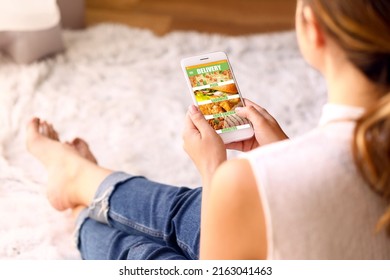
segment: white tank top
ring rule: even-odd
[[[351,120],[356,119],[364,113],[362,108],[328,104],[323,107],[322,117],[318,127],[305,135],[297,138],[276,143],[259,148],[244,155],[250,162],[257,181],[266,215],[269,259],[390,259],[390,238],[386,236],[385,231],[375,234],[375,227],[378,220],[387,208],[385,201],[373,192],[361,177],[354,163],[351,145],[355,123]]]

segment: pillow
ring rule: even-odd
[[[7,54],[18,63],[30,63],[56,53],[64,50],[64,45],[61,33],[61,28],[59,24],[55,26],[44,30],[32,31],[23,31],[1,32],[0,35],[0,50]]]

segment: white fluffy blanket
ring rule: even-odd
[[[298,50],[294,32],[234,37],[184,32],[175,32],[162,37],[157,37],[148,31],[117,25],[101,25],[78,32],[64,31],[67,52],[52,58],[26,66],[17,65],[0,55],[0,259],[78,259],[79,255],[72,242],[72,224],[68,212],[60,213],[53,210],[45,199],[44,190],[46,175],[41,165],[27,153],[25,146],[25,124],[34,115],[48,120],[54,124],[63,140],[70,140],[79,135],[89,142],[101,165],[117,170],[146,175],[151,179],[175,185],[199,186],[200,179],[190,160],[182,149],[181,132],[185,113],[191,100],[180,66],[180,58],[210,51],[226,51],[230,57],[240,88],[244,96],[260,104],[275,116],[288,134],[293,137],[303,133],[316,125],[326,98],[324,82],[315,71],[305,64]]]

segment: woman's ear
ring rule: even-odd
[[[323,29],[320,25],[314,14],[313,10],[308,6],[304,6],[302,12],[305,25],[307,41],[311,44],[312,47],[319,48],[323,47],[325,45],[326,39],[325,34]]]

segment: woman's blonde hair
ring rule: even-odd
[[[356,163],[361,173],[373,190],[390,203],[390,0],[302,0],[305,4],[311,7],[320,25],[341,47],[345,52],[349,60],[353,64],[370,80],[379,87],[377,88],[389,93],[383,95],[376,105],[368,110],[357,122],[353,144],[354,155]],[[377,229],[386,229],[390,235],[390,206],[380,219],[377,225]]]

